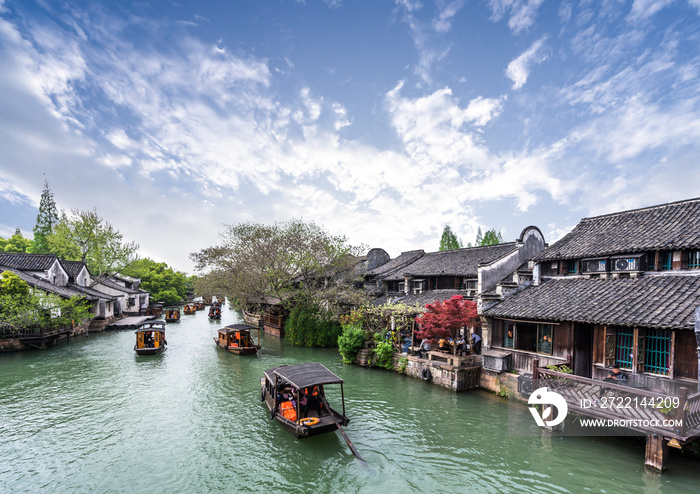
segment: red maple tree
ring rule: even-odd
[[[439,301],[427,304],[425,306],[428,311],[419,316],[415,320],[421,329],[415,333],[419,339],[427,338],[432,340],[449,337],[456,338],[460,328],[477,325],[479,322],[476,303],[469,300],[465,300],[463,296],[459,295],[454,295],[453,297],[443,302]]]

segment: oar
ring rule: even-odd
[[[361,461],[366,463],[364,459],[362,458],[352,442],[346,434],[338,420],[336,418],[331,407],[330,406],[323,395],[319,394],[319,399],[326,407],[337,426],[338,429],[341,433],[355,457]]]

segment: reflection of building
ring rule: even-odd
[[[577,376],[601,378],[607,375],[605,368],[618,364],[639,385],[677,395],[678,387],[697,386],[698,360],[694,331],[694,308],[700,305],[700,198],[647,208],[583,219],[574,230],[535,257],[533,285],[509,296],[499,303],[486,304],[482,313],[491,329],[486,345],[512,352],[513,367],[530,372],[533,358],[538,358],[541,366],[568,362]]]

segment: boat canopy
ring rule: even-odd
[[[245,324],[232,324],[234,325],[229,325],[219,330],[219,332],[226,332],[226,333],[238,331],[249,331],[254,329],[258,329],[258,328]]]
[[[161,320],[154,320],[152,321],[147,321],[141,324],[135,333],[142,332],[165,331],[165,321]]]
[[[270,369],[264,372],[267,378],[273,383],[275,375],[288,382],[298,389],[319,385],[344,383],[343,379],[333,373],[320,363],[301,363],[303,364],[284,365]]]

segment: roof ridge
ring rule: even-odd
[[[696,202],[700,202],[700,197],[690,199],[682,200],[650,206],[621,211],[599,215],[597,216],[585,217],[581,219],[581,222],[589,220],[593,220],[608,217],[619,216],[631,213],[650,210],[666,208],[672,206],[689,203]]]

